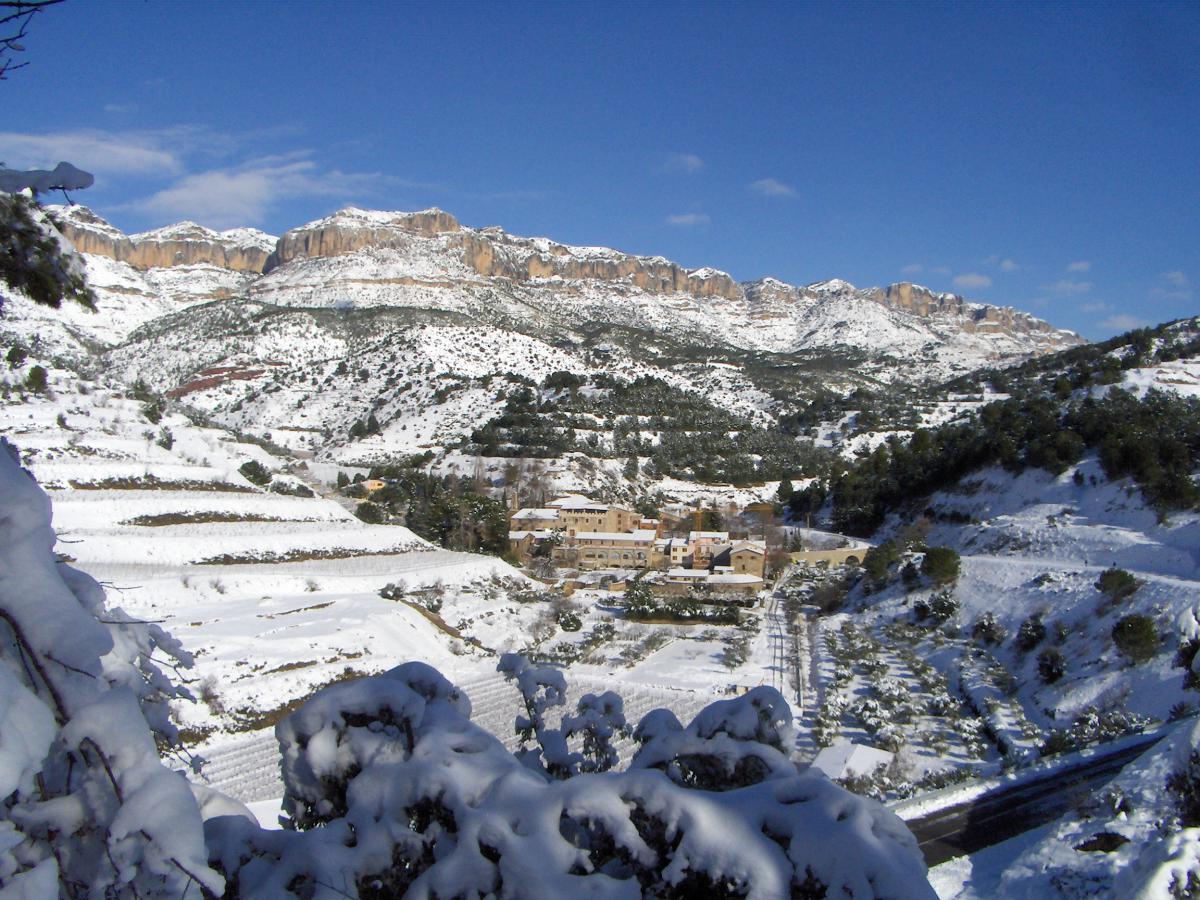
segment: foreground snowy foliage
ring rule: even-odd
[[[173,685],[154,661],[188,664],[191,660],[168,635],[105,606],[104,592],[93,579],[54,560],[49,499],[17,464],[12,446],[0,441],[0,798],[0,891],[5,897],[92,896],[200,896],[202,889],[220,892],[223,880],[207,867],[199,807],[185,778],[163,767],[158,750],[173,746],[177,735],[167,716],[166,702],[187,692]]]
[[[212,818],[206,825],[214,865],[228,877],[227,896],[380,897],[693,897],[932,897],[914,840],[899,820],[872,801],[854,797],[819,775],[798,775],[779,751],[782,739],[791,737],[791,714],[782,698],[770,687],[708,708],[685,730],[673,718],[651,713],[637,729],[643,747],[628,772],[596,772],[563,777],[568,766],[559,735],[543,744],[551,749],[546,770],[509,754],[495,737],[472,723],[470,700],[430,666],[411,662],[376,677],[326,688],[278,726],[288,809],[293,830],[265,831],[245,816]],[[501,665],[515,674],[531,701],[528,727],[535,732],[545,706],[552,705],[561,688],[551,674],[507,658]],[[621,717],[611,697],[581,700],[578,717],[611,724]],[[690,790],[684,771],[715,773],[739,770],[741,787],[717,780]]]

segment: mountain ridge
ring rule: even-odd
[[[535,289],[553,287],[567,294],[579,293],[580,283],[610,285],[661,296],[685,295],[697,300],[719,298],[744,307],[749,319],[783,319],[785,305],[794,309],[824,299],[854,295],[923,319],[950,318],[963,330],[1040,336],[1034,353],[1084,342],[1076,335],[1012,307],[973,302],[957,294],[939,292],[908,282],[860,289],[838,278],[797,286],[769,276],[740,283],[727,273],[710,267],[687,269],[661,256],[641,256],[603,247],[575,247],[542,237],[520,237],[495,226],[477,229],[464,226],[451,214],[436,208],[412,212],[374,211],[350,207],[285,232],[277,238],[249,228],[217,232],[189,222],[126,236],[86,207],[56,207],[65,234],[81,252],[124,262],[141,271],[204,263],[251,276],[244,287],[266,299],[278,291],[267,279],[278,270],[305,266],[305,261],[396,251],[401,257],[385,261],[395,269],[390,279],[376,272],[358,281],[445,289],[482,279],[499,279]]]
[[[766,429],[754,439],[778,450],[768,432],[786,435],[817,406],[864,391],[886,405],[905,404],[927,387],[989,367],[1003,367],[1085,341],[1012,308],[985,305],[909,283],[862,289],[838,278],[797,286],[769,277],[742,283],[713,268],[686,269],[666,259],[511,235],[498,227],[468,228],[446,211],[390,212],[349,208],[274,237],[252,230],[213,231],[188,222],[127,236],[84,206],[54,210],[66,235],[81,250],[101,313],[66,308],[50,319],[15,297],[6,306],[0,331],[28,345],[39,342],[58,356],[185,401],[217,422],[332,460],[378,460],[393,454],[476,446],[478,434],[490,445],[582,448],[616,453],[612,425],[583,410],[559,409],[539,434],[510,435],[502,419],[528,414],[510,409],[512,394],[567,374],[602,391],[649,379],[649,407],[689,409],[730,456],[740,455],[725,432]],[[377,420],[380,437],[355,438],[355,424]],[[778,469],[764,458],[753,462],[754,472]],[[686,414],[667,429],[692,430]]]

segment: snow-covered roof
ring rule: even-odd
[[[747,551],[761,554],[765,554],[766,550],[765,542],[753,541],[739,541],[731,545],[731,552],[735,553]]]
[[[609,507],[605,504],[599,503],[583,495],[569,495],[555,499],[550,502],[547,506],[563,509],[577,510],[582,509],[601,511],[606,511]]]
[[[728,541],[730,534],[726,531],[713,531],[709,532],[703,531],[692,531],[689,535],[689,540],[694,541],[698,540],[711,541]]]
[[[578,541],[629,541],[651,543],[656,539],[656,532],[652,530],[637,530],[632,532],[577,532],[574,537]]]
[[[757,576],[746,573],[735,573],[729,572],[708,575],[706,582],[712,584],[724,584],[728,585],[737,584],[762,584],[762,579]]]
[[[871,774],[880,764],[889,765],[895,754],[875,748],[843,741],[839,741],[821,750],[811,764],[813,768],[821,770],[832,779]]]
[[[572,579],[584,584],[597,584],[607,579],[615,579],[622,581],[634,578],[639,570],[633,569],[607,568],[581,573]]]
[[[559,512],[557,509],[544,508],[524,508],[519,510],[510,517],[513,519],[557,519]]]
[[[702,569],[695,569],[673,568],[666,572],[668,579],[680,579],[701,581],[709,577],[708,572]]]
[[[541,530],[510,530],[509,533],[510,540],[521,540],[528,536],[533,536],[535,540],[541,540],[549,538],[555,535],[553,531],[543,529]]]

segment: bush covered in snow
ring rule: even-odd
[[[958,552],[949,547],[929,547],[926,551],[921,566],[921,573],[932,580],[936,584],[945,584],[955,580],[959,577],[961,561]]]
[[[1041,615],[1032,614],[1020,625],[1016,638],[1016,643],[1019,649],[1027,652],[1034,649],[1046,637],[1046,628]]]
[[[84,263],[35,200],[24,194],[11,194],[0,192],[0,280],[14,290],[21,291],[36,303],[57,308],[64,299],[71,299],[90,309],[94,309],[95,296],[86,283]]]
[[[1139,614],[1124,617],[1115,624],[1112,630],[1112,638],[1119,651],[1133,663],[1145,662],[1153,657],[1159,649],[1160,639],[1154,621],[1148,616]]]
[[[188,693],[170,682],[150,656],[188,666],[191,658],[160,628],[133,620],[118,609],[106,608],[103,590],[89,577],[54,560],[49,499],[17,464],[15,448],[0,440],[0,799],[0,894],[33,897],[200,897],[203,890],[221,893],[224,881],[207,866],[199,806],[185,777],[164,767],[158,754],[177,745],[177,732],[168,717],[167,702]]]
[[[265,486],[269,484],[272,478],[270,471],[260,462],[256,460],[249,460],[241,465],[238,470],[240,474],[252,483],[258,486]]]
[[[1200,827],[1200,751],[1193,750],[1184,766],[1170,774],[1167,779],[1166,788],[1175,805],[1175,809],[1181,825],[1188,828]]]
[[[1101,574],[1095,584],[1096,588],[1113,602],[1125,599],[1135,593],[1140,586],[1136,579],[1127,571],[1116,567],[1110,567]]]
[[[1044,684],[1052,684],[1060,680],[1066,672],[1066,659],[1059,650],[1052,648],[1047,648],[1040,653],[1037,658],[1037,665],[1039,677]]]
[[[665,709],[649,713],[634,731],[640,747],[627,772],[610,771],[609,736],[624,723],[620,699],[611,694],[585,697],[556,730],[544,716],[566,693],[561,673],[507,655],[500,667],[520,685],[529,713],[519,722],[540,747],[517,758],[471,721],[469,700],[431,667],[412,662],[375,677],[325,688],[278,726],[291,831],[263,831],[241,816],[212,819],[206,825],[215,866],[228,878],[228,896],[321,897],[588,897],[932,897],[915,842],[898,819],[871,801],[854,797],[820,775],[799,775],[785,754],[793,739],[791,710],[776,691],[765,687],[704,709],[686,728]]]
[[[998,646],[1007,638],[1007,632],[992,612],[988,611],[977,619],[972,628],[972,637],[976,640],[989,645]]]

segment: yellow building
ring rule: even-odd
[[[629,532],[569,532],[564,542],[553,550],[553,558],[558,564],[583,569],[612,568],[645,568],[649,565],[654,548],[655,532],[648,530]]]
[[[570,535],[574,532],[631,532],[638,528],[642,517],[632,510],[619,506],[599,503],[581,495],[571,495],[553,500],[548,506],[557,510],[559,526]]]

